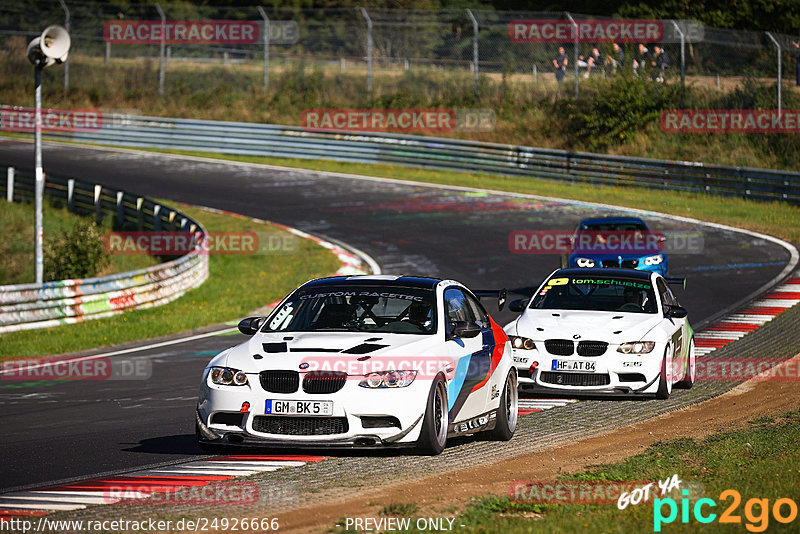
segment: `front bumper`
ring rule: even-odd
[[[519,375],[518,390],[523,393],[548,396],[569,397],[607,397],[611,396],[632,397],[653,397],[657,391],[664,349],[657,344],[652,353],[639,355],[622,355],[611,344],[605,354],[597,357],[583,357],[575,355],[567,357],[553,355],[538,349],[528,350],[511,349]],[[596,370],[592,372],[559,371],[553,368],[553,362],[559,360],[582,361],[595,361]],[[599,385],[587,385],[593,382],[603,382]],[[538,363],[532,371],[531,366],[534,362]],[[586,383],[580,384],[582,378]]]
[[[289,394],[270,393],[261,389],[257,375],[248,375],[249,383],[245,386],[221,386],[210,384],[205,376],[203,380],[197,408],[196,419],[199,441],[211,444],[263,447],[324,448],[328,447],[369,448],[388,446],[412,446],[417,441],[426,407],[431,381],[418,379],[407,388],[387,389],[370,389],[359,387],[357,380],[349,380],[340,391],[330,394],[306,394],[302,390]],[[333,413],[329,416],[305,416],[301,418],[322,422],[327,418],[346,422],[346,431],[337,433],[273,434],[259,431],[254,428],[255,417],[274,417],[265,413],[266,400],[332,401]],[[236,424],[220,424],[214,416],[219,413],[229,415],[242,414],[241,422]],[[371,418],[392,418],[396,425],[375,427],[364,422]],[[247,412],[241,412],[244,402],[250,406]],[[291,415],[280,415],[284,419],[302,417]]]

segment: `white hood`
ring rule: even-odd
[[[302,363],[310,362],[309,370],[314,370],[316,365],[331,365],[335,363],[346,366],[342,371],[361,367],[355,362],[368,361],[402,362],[409,364],[422,358],[433,356],[439,357],[445,355],[433,353],[433,347],[439,346],[436,335],[335,332],[326,333],[308,332],[288,333],[259,333],[237,346],[222,353],[211,361],[210,365],[223,366],[245,371],[247,373],[257,373],[264,370],[299,370]],[[260,354],[260,360],[253,357]],[[357,347],[363,350],[352,350]]]
[[[572,336],[580,336],[580,340],[596,340],[616,344],[632,341],[639,341],[660,322],[659,314],[590,311],[578,310],[543,310],[527,309],[517,320],[507,326],[506,333],[532,338],[535,341],[543,341],[547,339],[577,339]]]

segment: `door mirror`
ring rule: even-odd
[[[254,335],[259,330],[266,320],[266,317],[262,316],[252,317],[246,318],[240,321],[238,325],[238,328],[241,333],[250,336]]]
[[[516,313],[520,313],[524,311],[526,307],[528,300],[526,299],[517,299],[509,302],[508,307],[509,310]]]
[[[668,306],[666,310],[665,316],[667,317],[680,319],[684,318],[688,315],[688,311],[684,308],[680,306]]]
[[[481,333],[482,327],[477,323],[469,321],[454,321],[452,324],[452,329],[453,337],[464,338],[472,338]]]

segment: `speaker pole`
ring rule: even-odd
[[[36,284],[43,284],[43,252],[42,248],[43,240],[43,223],[42,219],[44,180],[42,165],[42,156],[41,139],[42,127],[41,104],[41,76],[42,66],[36,64],[35,69],[35,244],[35,268]]]

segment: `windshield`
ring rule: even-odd
[[[584,310],[601,311],[613,311],[637,313],[657,313],[657,306],[652,285],[649,280],[639,280],[621,277],[600,276],[596,277],[556,275],[546,283],[532,301],[530,307],[536,309]]]
[[[435,296],[433,290],[403,287],[371,286],[332,286],[298,289],[270,318],[262,331],[301,332],[330,332],[337,331],[418,334],[432,334],[436,332],[436,319]]]

